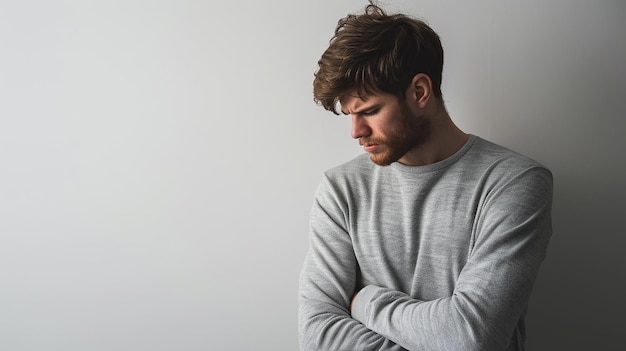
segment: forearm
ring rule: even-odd
[[[355,298],[352,314],[355,319],[382,336],[409,350],[456,350],[473,351],[504,350],[509,342],[511,334],[494,334],[496,328],[482,324],[487,322],[478,315],[472,308],[479,308],[466,301],[464,297],[458,296],[430,301],[419,301],[401,292],[374,286],[367,286]],[[516,323],[505,323],[505,325],[513,325]]]
[[[421,301],[401,292],[382,287],[369,285],[360,290],[353,300],[351,316],[373,331],[409,350],[505,350],[511,341],[529,300],[539,263],[530,263],[518,261],[517,263],[496,263],[482,262],[473,267],[469,267],[462,273],[452,296],[429,301]]]

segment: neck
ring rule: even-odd
[[[424,117],[430,119],[430,136],[422,143],[410,150],[402,157],[397,161],[403,164],[410,166],[419,166],[431,164],[445,159],[451,156],[460,150],[470,137],[455,125],[446,111],[445,107],[440,106],[434,114],[429,117]]]

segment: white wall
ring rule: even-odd
[[[190,1],[31,1],[0,1],[0,350],[296,350],[297,278],[307,244],[308,213],[314,191],[323,171],[361,152],[349,136],[349,119],[333,116],[312,103],[311,76],[340,16],[361,10],[366,1]],[[529,310],[529,345],[532,350],[618,350],[624,307],[624,226],[625,192],[623,87],[626,83],[625,3],[619,0],[585,1],[566,0],[513,2],[488,1],[387,1],[388,8],[425,18],[441,35],[446,53],[443,90],[450,113],[463,129],[520,151],[548,165],[555,173],[554,237]]]

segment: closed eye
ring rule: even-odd
[[[371,116],[377,114],[379,110],[377,107],[376,109],[364,111],[360,113],[364,116]]]
[[[379,112],[381,108],[380,104],[376,104],[378,105],[371,106],[367,109],[360,111],[356,111],[351,113],[343,110],[341,110],[341,113],[345,115],[364,116],[370,116],[375,115]]]

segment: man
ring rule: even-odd
[[[446,111],[440,90],[443,60],[443,52],[438,35],[423,22],[401,15],[389,15],[371,3],[363,15],[350,15],[340,20],[333,38],[320,60],[314,83],[314,99],[328,110],[338,113],[338,108],[352,119],[352,137],[358,140],[366,153],[326,173],[317,191],[311,213],[310,246],[300,277],[299,310],[299,337],[301,350],[524,350],[524,316],[533,285],[545,253],[551,231],[552,176],[549,170],[532,160],[475,136],[464,133],[452,121]]]

